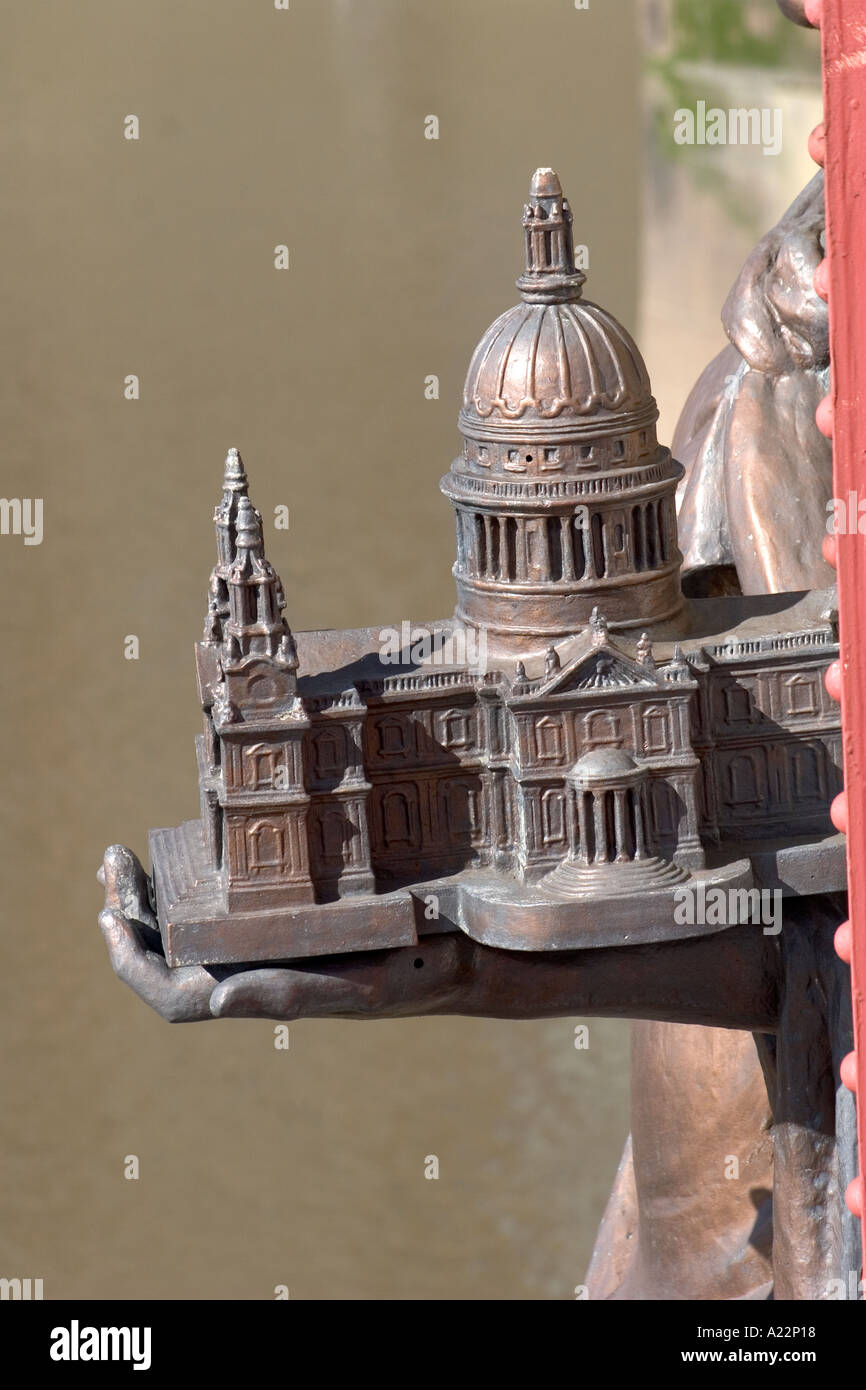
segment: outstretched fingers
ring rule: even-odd
[[[104,909],[99,915],[99,922],[115,974],[164,1019],[171,1022],[187,1022],[200,1021],[211,1017],[209,1002],[214,983],[213,977],[200,967],[185,967],[170,969],[161,955],[146,948],[135,924],[112,910]]]
[[[161,952],[158,925],[152,909],[147,877],[137,857],[123,845],[112,845],[107,851],[97,877],[105,889],[105,906],[98,919],[115,974],[164,1019],[173,1022],[193,1022],[212,1018],[209,1003],[214,984],[214,975],[200,967],[169,968]]]
[[[151,931],[158,932],[158,925],[152,909],[148,879],[140,862],[134,853],[123,845],[115,844],[106,850],[97,878],[105,889],[105,909],[116,911],[122,917],[141,923]]]

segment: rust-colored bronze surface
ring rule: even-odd
[[[839,719],[822,677],[838,650],[832,592],[765,600],[683,599],[674,494],[684,471],[655,437],[656,406],[639,349],[609,313],[581,297],[585,276],[575,268],[571,210],[554,171],[536,170],[523,216],[526,257],[519,304],[494,321],[471,358],[459,420],[464,446],[441,485],[456,512],[458,603],[454,619],[429,625],[295,637],[286,621],[284,587],[265,555],[262,526],[238,451],[229,451],[216,518],[217,557],[196,665],[205,728],[197,743],[202,820],[151,835],[155,904],[169,965],[229,964],[413,945],[426,918],[503,949],[558,950],[675,939],[716,928],[674,908],[688,894],[741,891],[744,917],[762,886],[794,894],[844,889],[841,845],[826,810],[839,785]]]
[[[837,1197],[849,1150],[838,1143],[833,1060],[849,1026],[841,969],[813,927],[831,911],[818,896],[844,887],[843,863],[826,815],[838,771],[838,717],[822,682],[837,643],[832,593],[682,600],[672,494],[681,470],[655,442],[653,404],[636,347],[606,318],[602,335],[576,312],[582,285],[570,259],[570,218],[554,175],[538,171],[523,220],[528,244],[522,304],[492,327],[471,364],[461,421],[466,446],[443,485],[458,514],[458,619],[430,627],[428,646],[387,675],[367,633],[291,635],[247,494],[223,499],[229,548],[220,553],[198,668],[206,731],[200,749],[203,827],[155,836],[156,913],[135,858],[118,847],[107,855],[105,929],[118,973],[165,1017],[185,1021],[217,1016],[400,1016],[420,1012],[536,1017],[577,1012],[648,1020],[635,1037],[633,1136],[602,1231],[591,1280],[597,1297],[763,1297],[769,1288],[768,1117],[749,1042],[703,1029],[747,1030],[756,1036],[776,1128],[775,1295],[820,1298],[856,1254]],[[777,886],[788,898],[778,938],[747,922],[674,940],[673,894],[715,874],[729,886]],[[723,1138],[735,1150],[749,1137],[751,1210],[716,1171]],[[693,403],[689,488],[701,469],[702,431],[720,408],[715,371]],[[782,472],[793,460],[791,394],[759,395],[759,412],[777,408],[774,438]],[[482,668],[434,658],[457,633],[485,639]],[[393,902],[412,902],[412,950],[386,950],[409,919],[375,912]],[[753,549],[767,589],[779,570],[758,538]],[[726,514],[730,544],[753,522],[749,510]],[[742,560],[726,551],[696,568],[724,573]],[[317,832],[333,807],[343,830],[332,841]],[[338,924],[340,911],[361,924],[349,945]],[[811,588],[810,553],[803,555],[798,588]],[[796,370],[822,369],[807,353]],[[703,1027],[672,1034],[669,1022]]]

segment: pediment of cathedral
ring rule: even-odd
[[[584,651],[563,667],[553,673],[531,692],[534,696],[582,692],[602,689],[653,688],[661,684],[656,671],[635,661],[607,641],[593,646],[589,652]]]

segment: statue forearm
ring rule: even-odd
[[[766,1032],[775,1029],[778,1012],[779,953],[775,940],[764,936],[756,926],[741,926],[716,935],[666,944],[531,955],[475,949],[479,957],[466,979],[459,1012],[502,1018],[535,1018],[584,1014],[589,1016],[655,1019]]]

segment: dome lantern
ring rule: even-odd
[[[525,242],[526,264],[524,274],[516,281],[525,302],[565,302],[578,299],[586,276],[575,267],[572,228],[572,213],[555,171],[548,168],[538,168],[531,182],[529,202],[524,206],[523,223]]]

